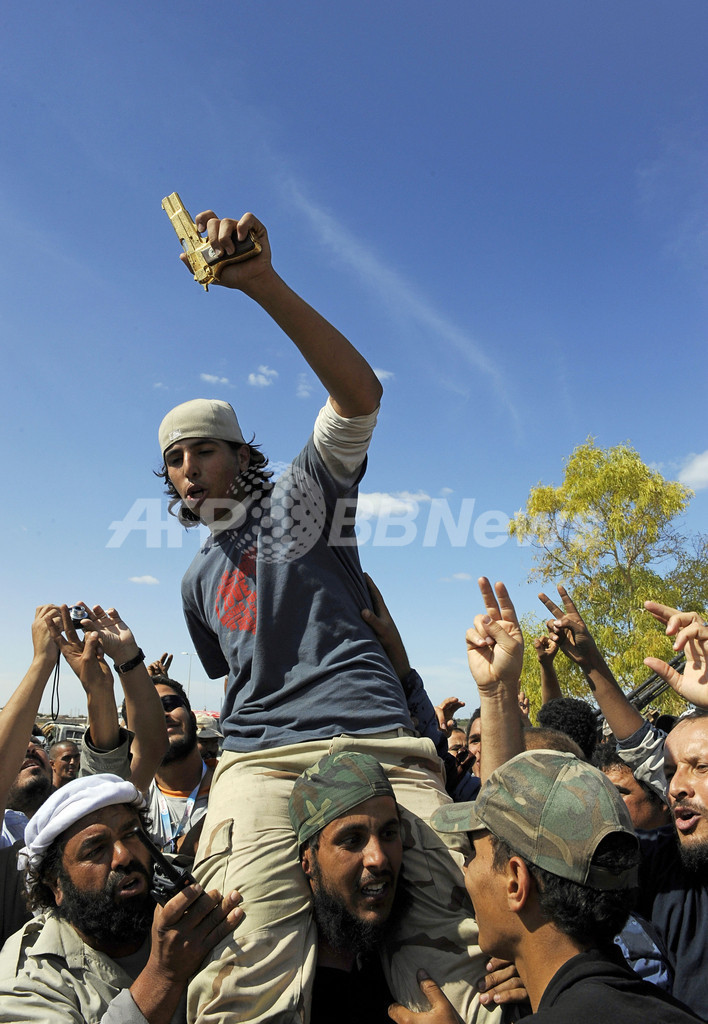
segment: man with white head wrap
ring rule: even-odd
[[[184,1019],[184,995],[188,981],[210,949],[232,931],[243,912],[235,907],[240,898],[234,891],[223,900],[216,890],[206,894],[199,885],[190,885],[159,907],[151,893],[152,865],[150,855],[139,834],[143,828],[144,800],[133,784],[111,775],[97,775],[72,781],[53,794],[29,822],[20,859],[32,908],[43,911],[8,940],[0,956],[0,1021],[100,1022],[106,1024],[163,1024]]]

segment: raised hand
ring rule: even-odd
[[[667,636],[677,636],[677,640],[674,644],[674,649],[678,651],[683,648],[678,646],[678,636],[684,628],[693,624],[704,625],[704,617],[698,611],[683,611],[652,601],[644,601],[644,607],[656,620],[665,625]]]
[[[644,719],[627,699],[595,642],[587,626],[563,585],[558,585],[558,592],[564,606],[563,611],[544,592],[537,595],[554,617],[546,623],[551,638],[556,638],[560,648],[567,657],[581,667],[590,689],[616,738],[621,739],[627,738],[643,725]],[[541,673],[553,671],[552,667],[541,665]],[[561,695],[558,689],[555,695]]]
[[[95,633],[98,637],[102,650],[118,664],[128,661],[136,655],[139,649],[131,630],[121,618],[116,609],[112,608],[105,612],[100,605],[95,605],[91,611],[87,611],[87,616],[81,623],[87,638],[90,633]]]
[[[56,662],[59,654],[59,646],[55,637],[55,631],[52,627],[52,623],[56,620],[58,624],[60,615],[58,606],[52,605],[43,605],[37,607],[35,611],[35,617],[32,624],[32,638],[34,657],[39,661]]]
[[[571,598],[563,586],[559,584],[557,589],[564,606],[564,610],[560,609],[551,598],[544,593],[539,593],[539,598],[554,617],[547,624],[551,640],[555,640],[565,655],[585,670],[595,664],[600,655],[594,640],[589,630]]]
[[[173,660],[173,654],[165,652],[159,658],[148,665],[147,670],[150,676],[168,676],[169,667],[170,667]]]
[[[84,689],[87,693],[106,687],[112,692],[113,684],[113,675],[104,658],[99,636],[95,633],[87,633],[84,638],[79,637],[75,624],[71,618],[68,606],[64,604],[56,608],[49,609],[45,616],[45,624],[56,646],[81,682]]]
[[[455,724],[454,720],[456,712],[465,706],[465,702],[456,697],[447,697],[440,704],[435,706],[434,709],[438,722],[439,730],[449,736]]]
[[[644,606],[656,619],[666,625],[666,634],[675,637],[673,648],[678,652],[683,651],[687,660],[682,674],[661,659],[651,658],[644,659],[644,664],[667,682],[684,699],[699,707],[708,708],[708,625],[704,624],[702,617],[698,612],[683,612],[655,602],[647,601]]]
[[[481,577],[478,582],[487,613],[475,616],[474,627],[467,631],[466,638],[469,667],[480,691],[493,690],[500,684],[510,687],[518,687],[521,674],[523,658],[523,638],[514,607],[503,583],[497,582],[493,588],[487,578]]]
[[[266,228],[252,213],[246,213],[238,220],[230,218],[219,218],[212,209],[199,213],[195,219],[196,227],[201,233],[205,233],[211,245],[216,251],[231,255],[236,251],[232,236],[236,236],[241,242],[245,240],[251,230],[261,247],[261,252],[246,260],[224,266],[217,283],[223,286],[242,290],[248,292],[251,284],[263,274],[271,271],[271,251]],[[182,261],[190,268],[185,254],[181,254]]]
[[[552,633],[533,640],[533,646],[538,660],[540,664],[552,664],[553,661],[559,649],[558,635]]]

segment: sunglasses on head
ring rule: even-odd
[[[170,712],[180,707],[184,707],[186,706],[182,698],[176,694],[169,694],[160,697],[165,712]]]

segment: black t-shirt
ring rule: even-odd
[[[591,950],[577,955],[565,963],[555,974],[545,990],[536,1013],[523,1018],[520,1024],[565,1024],[578,1021],[616,1021],[620,1024],[694,1024],[699,1019],[673,997],[641,979],[626,964],[618,950],[613,948],[606,951]]]
[[[387,1012],[389,1006],[396,1001],[391,997],[379,960],[367,960],[359,967],[350,972],[337,969],[318,966],[315,975],[311,1016],[311,1024],[330,1024],[335,1021],[339,1024],[392,1024]]]

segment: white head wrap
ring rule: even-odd
[[[30,819],[25,831],[25,847],[18,853],[18,869],[23,870],[30,866],[35,869],[40,865],[53,841],[83,817],[105,807],[117,804],[129,804],[139,808],[145,806],[145,800],[133,784],[111,774],[97,774],[72,780],[53,793]]]

